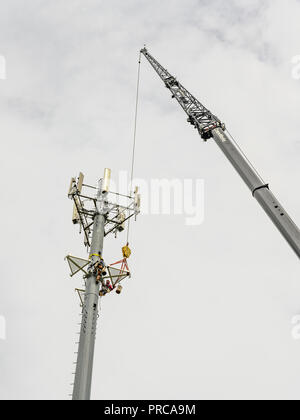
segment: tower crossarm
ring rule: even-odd
[[[171,91],[172,97],[176,99],[188,116],[187,121],[197,129],[200,135],[205,141],[212,137],[212,130],[219,127],[224,130],[225,128],[224,124],[202,104],[173,76],[150,54],[146,48],[142,48],[141,52],[149,62],[164,83],[167,88]]]

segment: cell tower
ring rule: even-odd
[[[78,179],[72,178],[69,190],[68,197],[73,200],[74,204],[72,220],[74,224],[78,224],[84,237],[84,243],[88,251],[88,258],[81,258],[68,255],[66,259],[71,271],[71,277],[78,273],[83,273],[85,289],[75,289],[79,296],[82,309],[82,315],[80,335],[73,392],[72,396],[73,400],[90,400],[96,329],[98,315],[99,297],[103,297],[114,290],[118,295],[122,290],[121,282],[130,275],[127,260],[131,253],[128,242],[122,249],[122,259],[110,265],[106,265],[103,258],[103,245],[105,237],[110,233],[117,234],[125,230],[126,222],[132,217],[136,217],[140,212],[140,197],[137,187],[132,195],[123,195],[109,190],[111,173],[110,169],[105,169],[104,176],[98,183],[97,187],[84,184],[84,175],[80,173]],[[121,205],[119,200],[123,197],[127,205]],[[86,191],[95,191],[94,196]]]

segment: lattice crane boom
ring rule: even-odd
[[[202,104],[173,76],[149,53],[145,47],[140,51],[147,59],[164,83],[167,88],[171,91],[172,97],[176,99],[188,116],[187,121],[193,125],[198,131],[201,137],[205,140],[210,139],[212,129],[219,127],[225,129],[225,125]]]

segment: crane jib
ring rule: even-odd
[[[143,54],[167,87],[172,92],[172,98],[176,99],[188,116],[187,121],[197,129],[204,141],[213,138],[216,143],[244,181],[249,188],[252,194],[287,241],[300,259],[300,231],[298,227],[283,208],[283,207],[269,189],[269,185],[264,182],[250,162],[229,133],[225,131],[225,125],[201,103],[173,76],[148,52],[145,47],[139,51]]]

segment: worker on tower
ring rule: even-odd
[[[103,279],[102,281],[101,279],[102,287],[99,293],[100,296],[104,296],[108,293],[112,291],[114,288],[109,279],[107,279],[105,283]]]
[[[101,258],[100,261],[96,262],[95,267],[96,280],[97,284],[99,283],[103,276],[105,276],[107,274],[105,268],[105,264],[103,258]]]
[[[109,291],[113,290],[113,288],[114,288],[109,279],[107,279],[106,282],[106,287],[108,290]]]

